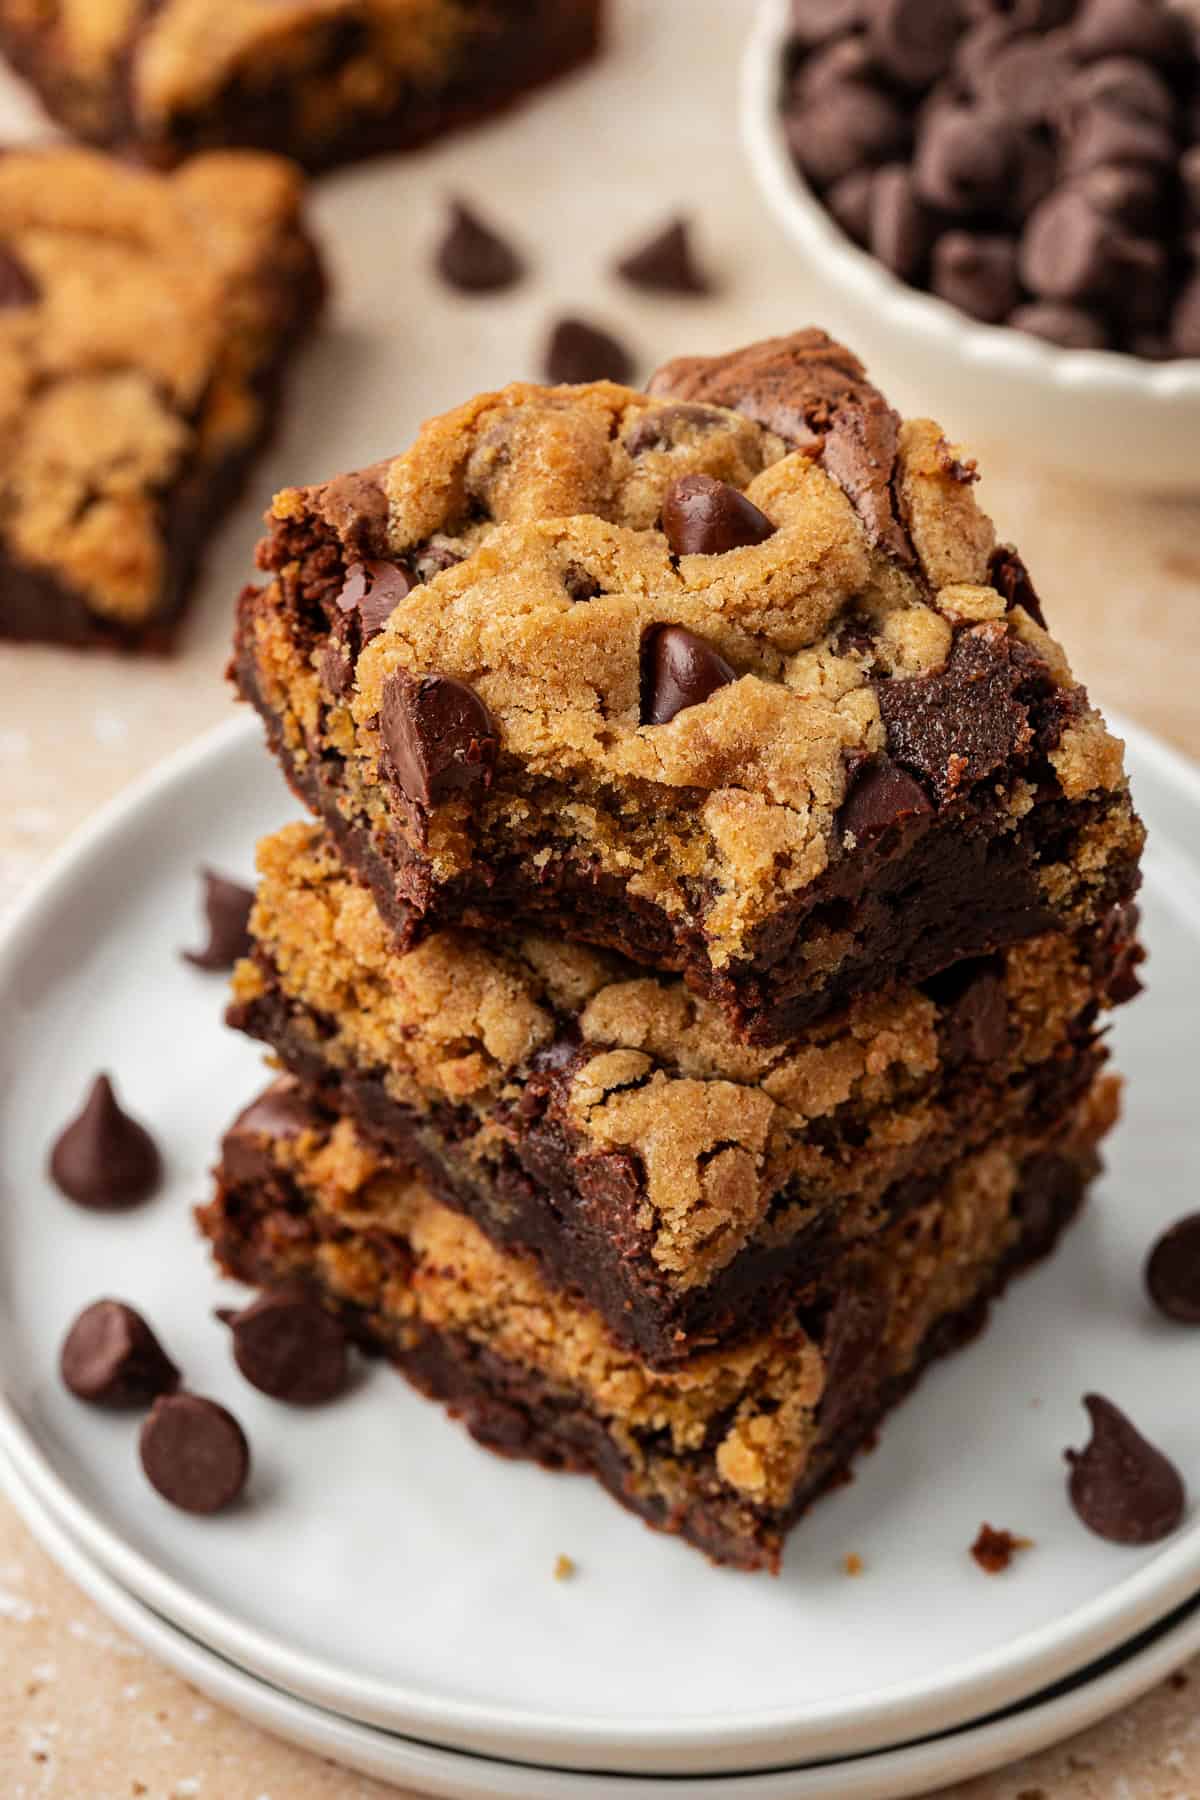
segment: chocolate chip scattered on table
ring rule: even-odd
[[[852,0],[831,7],[795,0],[779,105],[796,168],[847,234],[907,283],[930,291],[979,321],[1009,325],[1067,349],[1117,349],[1151,360],[1200,356],[1200,22],[1167,0],[1054,0],[1018,8],[992,0]]]

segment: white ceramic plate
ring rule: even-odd
[[[1197,1337],[1153,1317],[1141,1295],[1140,1262],[1159,1228],[1194,1207],[1199,1120],[1193,1082],[1200,957],[1199,776],[1149,739],[1130,734],[1135,783],[1153,835],[1146,896],[1151,992],[1117,1026],[1119,1060],[1131,1077],[1129,1111],[1092,1209],[1054,1261],[1018,1285],[979,1344],[933,1372],[847,1488],[823,1504],[796,1534],[780,1580],[711,1570],[694,1551],[650,1533],[590,1484],[495,1460],[381,1367],[340,1404],[305,1416],[282,1409],[241,1382],[210,1309],[231,1294],[215,1277],[189,1220],[223,1127],[260,1080],[257,1051],[222,1028],[223,982],[180,963],[177,947],[195,938],[196,865],[249,873],[254,839],[291,811],[253,723],[243,718],[187,751],[96,821],[58,860],[10,924],[0,956],[0,1350],[5,1370],[0,1442],[42,1501],[122,1584],[194,1636],[293,1693],[346,1714],[459,1748],[582,1768],[715,1773],[873,1750],[958,1725],[1030,1694],[1126,1641],[1200,1588],[1200,1519],[1156,1549],[1119,1550],[1088,1535],[1066,1505],[1061,1450],[1083,1436],[1082,1391],[1105,1390],[1200,1481],[1200,1413],[1192,1403]],[[55,1359],[64,1328],[82,1305],[106,1292],[130,1299],[156,1323],[193,1386],[231,1403],[246,1424],[257,1459],[248,1503],[226,1516],[200,1521],[168,1508],[137,1468],[134,1424],[81,1407],[58,1384]],[[113,1069],[126,1102],[155,1126],[168,1156],[166,1191],[128,1217],[85,1215],[59,1197],[43,1175],[47,1147],[99,1066]],[[1001,1579],[985,1578],[965,1553],[982,1520],[1031,1534],[1038,1544]],[[580,1565],[576,1580],[554,1582],[551,1565],[563,1551]],[[842,1572],[848,1551],[866,1564],[858,1580]]]
[[[98,1566],[38,1502],[6,1458],[0,1456],[0,1484],[45,1550],[123,1631],[204,1693],[279,1736],[365,1774],[414,1786],[443,1800],[649,1800],[807,1800],[897,1800],[992,1770],[1083,1730],[1150,1689],[1200,1649],[1200,1599],[1125,1651],[1074,1679],[1066,1690],[1039,1697],[1019,1710],[935,1740],[850,1761],[760,1775],[643,1779],[536,1768],[443,1750],[338,1717],[275,1689],[197,1643],[136,1600]]]
[[[1036,446],[1037,459],[1077,474],[1151,491],[1196,493],[1200,488],[1200,359],[1184,358],[1158,364],[1121,353],[1066,351],[1011,328],[980,323],[936,297],[903,283],[844,234],[797,173],[787,147],[778,107],[784,45],[789,35],[791,0],[761,0],[742,70],[742,136],[751,167],[777,221],[797,247],[797,274],[804,285],[822,284],[821,319],[831,319],[867,364],[873,378],[903,413],[934,414],[954,435],[978,441],[1024,441]]]

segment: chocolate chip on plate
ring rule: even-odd
[[[1181,1521],[1186,1505],[1185,1485],[1177,1469],[1161,1451],[1147,1441],[1112,1402],[1094,1393],[1083,1397],[1092,1423],[1092,1438],[1083,1451],[1066,1450],[1065,1457],[1070,1467],[1068,1490],[1074,1510],[1089,1529],[1109,1541],[1133,1545],[1154,1543],[1171,1533]]]
[[[336,603],[342,613],[357,619],[362,643],[366,643],[384,629],[394,609],[419,583],[406,565],[396,562],[353,562],[346,571],[346,578]]]
[[[737,674],[714,647],[703,638],[681,626],[665,625],[651,628],[642,642],[642,663],[641,724],[656,725],[667,723],[681,711],[704,701],[717,689],[735,680]]]
[[[60,1372],[64,1383],[75,1396],[97,1406],[116,1409],[149,1404],[152,1400],[177,1388],[181,1375],[144,1319],[133,1308],[116,1300],[102,1299],[87,1307],[73,1323],[63,1343],[60,1355]]]
[[[425,807],[439,804],[455,793],[485,790],[491,783],[499,745],[497,729],[483,701],[467,684],[441,674],[412,675],[401,669],[386,677],[382,692],[380,731],[391,773],[404,796]]]
[[[467,293],[495,292],[516,284],[524,274],[524,262],[512,247],[460,199],[451,203],[446,230],[435,255],[435,267],[447,285]]]
[[[78,1204],[94,1210],[120,1210],[143,1201],[156,1189],[161,1176],[161,1156],[149,1132],[120,1108],[108,1075],[100,1074],[95,1080],[82,1111],[63,1131],[51,1150],[49,1165],[52,1178],[60,1191]]]
[[[227,1409],[212,1400],[186,1392],[159,1397],[142,1426],[139,1448],[143,1471],[158,1493],[176,1507],[197,1514],[212,1514],[231,1504],[241,1493],[248,1477],[250,1458],[248,1443],[239,1423]]]
[[[692,249],[689,223],[684,217],[678,217],[669,222],[663,229],[615,264],[616,273],[627,282],[641,289],[688,295],[707,295],[713,291],[713,283],[697,262]]]
[[[627,384],[633,373],[633,360],[626,348],[615,337],[579,318],[567,317],[558,321],[552,329],[544,357],[546,379],[555,384],[579,384],[606,379]]]
[[[676,479],[667,490],[662,503],[662,526],[673,554],[722,554],[736,548],[759,544],[774,534],[776,528],[772,521],[735,486],[696,472]]]
[[[210,870],[201,873],[204,886],[204,908],[208,931],[208,943],[198,951],[185,950],[181,953],[186,961],[205,971],[230,970],[238,960],[250,952],[249,918],[254,902],[254,891]]]
[[[1148,1257],[1145,1273],[1146,1285],[1151,1299],[1160,1312],[1177,1322],[1200,1325],[1200,1212],[1181,1218],[1157,1240]]]
[[[920,782],[906,770],[886,758],[865,764],[853,779],[838,816],[838,835],[851,833],[859,844],[894,826],[933,811],[932,804]]]
[[[339,1320],[299,1284],[269,1289],[243,1310],[219,1315],[231,1328],[235,1361],[244,1376],[255,1387],[274,1398],[299,1405],[320,1405],[342,1392],[346,1384],[348,1368],[346,1336]]]

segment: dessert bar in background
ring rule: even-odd
[[[1066,348],[1122,350],[1150,360],[1200,356],[1200,13],[1177,0],[1046,0],[1046,4],[879,4],[863,0],[827,5],[795,0],[779,104],[795,166],[845,232],[898,276],[985,323],[1006,323]]]
[[[900,421],[848,352],[813,330],[721,357],[668,363],[643,394],[609,384],[550,389],[518,384],[426,424],[412,449],[369,470],[277,496],[259,558],[270,579],[241,599],[234,669],[298,795],[326,819],[344,861],[370,888],[402,948],[437,926],[513,927],[609,946],[656,969],[680,971],[754,1042],[778,1043],[850,999],[1050,930],[1099,930],[1135,889],[1142,831],[1131,809],[1120,752],[1045,629],[1029,575],[974,500],[975,467],[927,420]]]
[[[681,1536],[714,1559],[745,1569],[778,1568],[785,1532],[847,1463],[931,1359],[973,1336],[1010,1272],[1050,1251],[1097,1168],[1095,1145],[1112,1120],[1115,1093],[1103,1078],[1049,1136],[1016,1128],[980,1153],[963,1158],[936,1196],[796,1290],[772,1326],[737,1347],[700,1353],[678,1370],[655,1372],[615,1343],[595,1311],[548,1284],[530,1259],[498,1248],[474,1223],[441,1203],[420,1174],[383,1156],[349,1119],[321,1110],[285,1077],[242,1114],[225,1137],[214,1198],[198,1215],[223,1270],[256,1286],[300,1278],[320,1293],[363,1347],[384,1352],[418,1389],[444,1403],[489,1448],[556,1468],[588,1472],[651,1525]]]
[[[169,176],[140,171],[87,150],[59,148],[37,151],[7,150],[0,159],[0,403],[7,421],[0,467],[4,504],[0,538],[0,635],[77,644],[166,645],[212,530],[240,489],[250,461],[277,419],[286,365],[320,311],[324,288],[319,261],[300,216],[304,185],[293,166],[271,157],[236,152],[197,157]]]
[[[75,135],[163,165],[202,149],[234,145],[278,151],[314,169],[379,151],[405,149],[495,111],[589,57],[598,45],[603,0],[286,0],[106,0],[102,6],[71,0],[0,0],[0,47],[33,85],[50,114]]]
[[[368,892],[342,869],[331,840],[315,825],[297,824],[262,842],[253,956],[236,969],[230,1021],[263,1040],[305,1087],[393,1158],[418,1168],[442,1201],[470,1215],[498,1246],[533,1255],[550,1283],[582,1295],[618,1342],[656,1368],[680,1362],[714,1342],[725,1346],[767,1328],[795,1293],[852,1246],[927,1201],[964,1160],[1010,1132],[1055,1134],[1078,1105],[1105,1058],[1099,1036],[1109,999],[1127,995],[1135,949],[1132,918],[1116,914],[1104,934],[1046,933],[991,956],[962,963],[918,989],[889,985],[779,1048],[741,1045],[716,1007],[672,976],[648,974],[611,954],[514,931],[492,939],[444,929],[405,954],[395,949]]]

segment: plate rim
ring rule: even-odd
[[[75,1495],[30,1430],[4,1386],[0,1388],[0,1445],[40,1498],[117,1580],[151,1607],[241,1664],[314,1702],[370,1723],[488,1755],[529,1757],[531,1744],[546,1745],[578,1767],[684,1772],[684,1764],[746,1768],[793,1760],[801,1744],[806,1757],[843,1755],[952,1726],[1020,1700],[1111,1650],[1163,1617],[1200,1587],[1200,1512],[1180,1540],[1069,1615],[1022,1634],[972,1659],[939,1684],[900,1684],[806,1708],[803,1704],[741,1712],[733,1719],[576,1718],[443,1695],[437,1702],[376,1677],[350,1677],[333,1662],[289,1646],[215,1602],[192,1593],[183,1579],[168,1573]],[[240,715],[193,739],[120,792],[60,848],[0,922],[0,985],[42,909],[164,793],[203,777],[209,766],[239,754],[260,736],[257,719]],[[1200,810],[1200,767],[1143,727],[1110,713],[1109,723],[1134,746],[1136,759]],[[862,1743],[864,1716],[870,1720],[871,1744]]]

